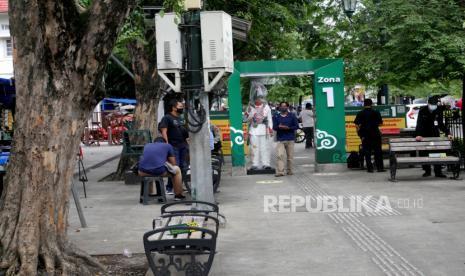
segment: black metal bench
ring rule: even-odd
[[[396,181],[396,172],[399,165],[447,165],[453,173],[453,178],[456,179],[459,177],[461,160],[459,151],[453,150],[452,143],[449,139],[442,137],[425,137],[422,141],[418,141],[414,138],[398,138],[389,140],[390,152],[390,181]],[[430,154],[424,157],[424,152],[435,154],[440,156],[433,156]],[[406,154],[409,156],[398,156],[401,154]]]
[[[151,134],[149,130],[128,130],[123,133],[123,150],[122,154],[125,156],[131,156],[138,157],[142,155],[145,144],[152,142]]]
[[[123,132],[122,139],[123,137],[123,149],[122,153],[123,161],[126,165],[127,163],[129,167],[133,167],[138,161],[143,152],[145,144],[152,142],[152,139],[150,130],[130,130]],[[136,184],[142,182],[143,178],[137,176],[131,171],[125,171],[125,184]]]
[[[149,264],[150,269],[155,276],[161,276],[178,275],[174,273],[184,272],[188,276],[207,276],[212,266],[216,248],[216,242],[219,228],[218,211],[218,206],[210,203],[195,201],[189,201],[187,202],[173,203],[167,204],[162,207],[162,215],[153,221],[153,230],[145,233],[143,237],[145,253]],[[186,209],[188,203],[192,204],[191,209]],[[166,210],[174,206],[173,210]],[[180,206],[184,209],[175,208]]]

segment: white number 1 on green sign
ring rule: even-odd
[[[333,87],[326,87],[322,89],[324,94],[325,92],[327,95],[327,106],[329,107],[333,107],[335,106],[334,101],[334,91]]]

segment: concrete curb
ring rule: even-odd
[[[85,168],[86,174],[90,172],[90,171],[98,168],[106,164],[107,163],[117,159],[120,158],[121,154],[118,154],[114,156],[104,160],[87,168]],[[79,174],[79,172],[75,172],[73,175],[74,178],[78,176]]]

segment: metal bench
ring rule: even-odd
[[[130,130],[123,132],[122,138],[123,140],[123,148],[122,155],[124,164],[128,164],[127,167],[133,167],[138,161],[143,152],[145,144],[152,142],[152,139],[150,130]],[[136,184],[143,180],[143,179],[133,174],[132,172],[126,171],[125,174],[125,184]]]
[[[183,273],[190,276],[207,276],[212,266],[216,248],[216,243],[219,226],[219,219],[213,214],[218,212],[218,207],[214,204],[202,202],[190,201],[189,202],[175,203],[168,204],[162,207],[162,215],[153,221],[153,230],[144,234],[143,238],[145,254],[148,260],[149,266],[154,276],[164,276],[179,275],[176,273]],[[194,209],[187,209],[167,211],[167,207],[173,207],[185,206],[186,203],[192,203],[198,206],[207,206]]]
[[[161,215],[170,214],[175,214],[182,213],[180,214],[193,213],[201,213],[209,215],[213,215],[217,217],[219,213],[218,205],[208,202],[191,200],[191,201],[174,202],[166,204],[161,207]]]
[[[389,140],[390,154],[390,181],[396,181],[396,172],[399,165],[447,165],[453,173],[453,178],[455,179],[459,178],[461,157],[460,156],[460,152],[453,150],[452,143],[453,142],[443,137],[425,137],[422,141],[418,141],[414,138],[398,138]],[[424,152],[440,154],[446,153],[446,156],[432,157],[431,155],[423,156]],[[406,154],[410,156],[398,156],[401,154]]]
[[[142,155],[145,144],[152,142],[151,134],[149,130],[128,130],[123,133],[123,150],[122,154],[125,156],[131,156],[138,157]]]

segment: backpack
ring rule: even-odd
[[[358,153],[354,151],[352,151],[349,155],[347,159],[347,167],[351,169],[356,168],[360,168],[360,157]]]

